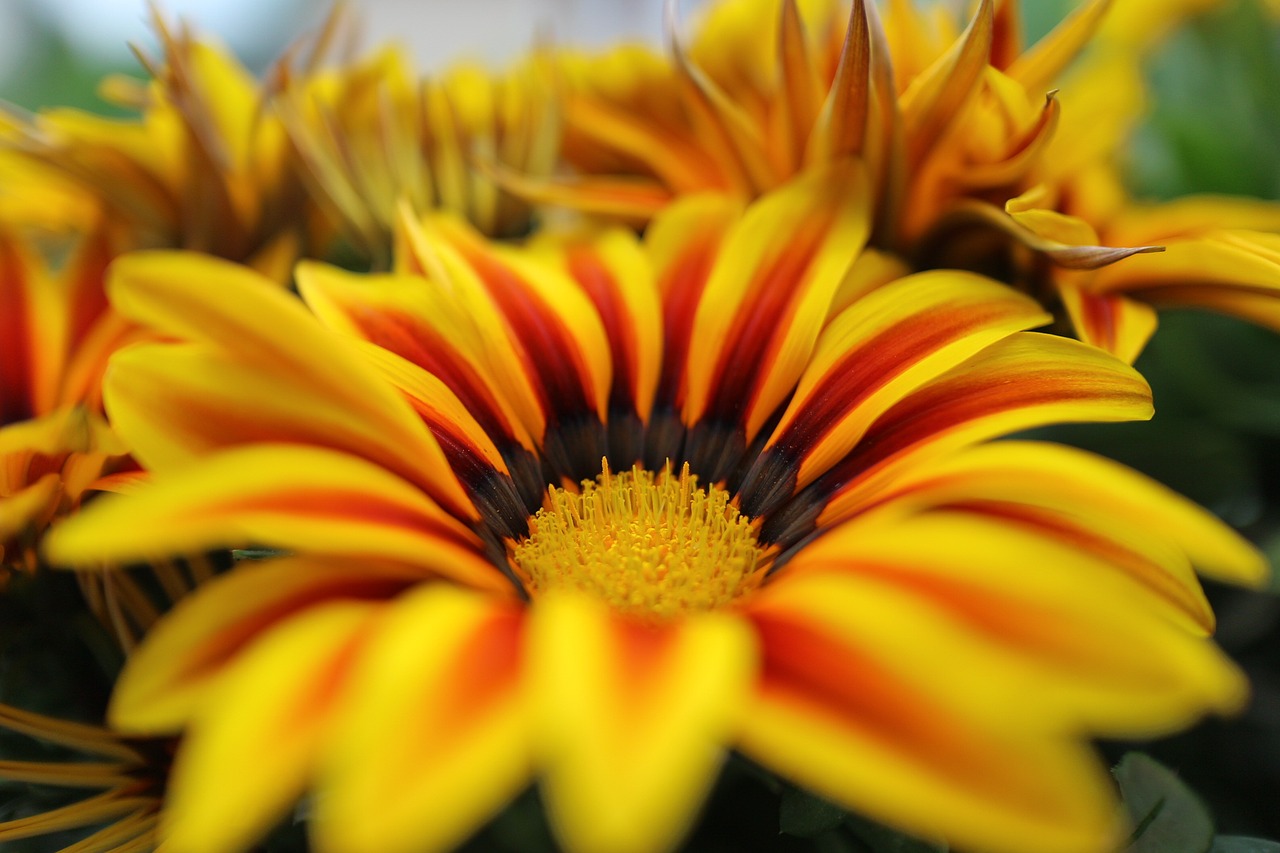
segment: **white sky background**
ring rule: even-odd
[[[661,41],[662,0],[348,0],[355,19],[362,22],[360,44],[363,48],[397,40],[409,49],[422,70],[429,71],[464,57],[498,64],[528,49],[540,38],[556,42],[601,45],[629,37]],[[114,66],[135,66],[127,45],[131,41],[154,53],[155,40],[148,23],[148,0],[0,0],[0,77],[21,72],[29,39],[23,37],[33,19],[48,22],[60,31],[77,51]],[[262,63],[323,15],[329,4],[310,0],[156,0],[167,22],[185,18],[200,32],[215,35],[241,57]],[[680,0],[682,18],[700,4],[700,0]]]

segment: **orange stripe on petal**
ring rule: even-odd
[[[831,496],[818,521],[823,525],[848,516],[862,500],[892,482],[895,472],[955,449],[1009,433],[1046,424],[1077,421],[1104,422],[1147,419],[1153,414],[1149,386],[1135,370],[1094,347],[1064,338],[1023,331],[1002,340],[898,403],[873,424],[857,447],[813,484],[818,492]]]
[[[1059,283],[1057,289],[1079,338],[1112,354],[1123,361],[1132,365],[1155,332],[1158,322],[1156,313],[1150,306],[1118,294],[1097,294],[1066,283]]]
[[[318,834],[336,849],[368,853],[400,853],[453,848],[502,807],[528,780],[532,771],[529,712],[526,707],[522,673],[522,609],[438,584],[399,599],[374,635],[353,686],[354,701],[345,723],[335,734],[326,765],[315,817]]]
[[[1033,300],[977,275],[939,270],[910,276],[869,293],[827,324],[792,399],[754,471],[760,480],[753,486],[751,473],[745,478],[743,508],[753,516],[768,512],[774,503],[753,498],[753,489],[771,488],[781,500],[784,475],[790,491],[808,484],[850,451],[879,416],[910,393],[1001,338],[1051,320]]]
[[[217,677],[249,645],[292,616],[330,603],[352,600],[384,601],[425,579],[423,571],[414,567],[369,560],[357,562],[288,557],[267,562],[243,564],[201,586],[198,594],[183,599],[151,631],[129,659],[114,692],[109,710],[111,726],[127,733],[158,734],[177,731],[194,716],[217,685]]]
[[[114,369],[108,381],[116,389],[117,410],[130,403],[129,429],[116,424],[138,457],[150,467],[181,463],[209,448],[233,443],[248,430],[237,413],[250,403],[236,394],[241,382],[263,395],[251,403],[265,413],[275,409],[276,427],[286,430],[285,440],[304,441],[314,433],[301,413],[286,417],[288,405],[310,403],[330,424],[335,446],[356,451],[406,475],[461,517],[475,517],[461,486],[453,478],[440,476],[446,464],[440,449],[403,399],[345,343],[319,325],[298,301],[261,276],[235,264],[192,253],[155,251],[130,254],[114,263],[108,289],[122,314],[166,333],[203,343],[200,349],[144,350],[161,364],[145,365],[135,349],[125,354],[131,367]],[[167,405],[174,393],[184,393],[212,419],[208,425]],[[165,364],[181,356],[200,376],[185,377]],[[161,399],[149,402],[139,389],[144,386]],[[195,357],[216,352],[228,358]]]
[[[687,392],[682,412],[687,425],[708,417],[743,429],[749,442],[794,386],[811,353],[836,289],[864,242],[870,226],[869,196],[864,175],[853,163],[815,169],[752,205],[727,235],[699,302],[692,332],[686,375]]]
[[[663,354],[657,400],[663,405],[681,406],[685,394],[685,370],[689,356],[696,313],[714,263],[726,235],[741,212],[742,206],[731,197],[716,195],[697,195],[680,200],[657,217],[645,232],[645,248],[651,260],[663,303]]]
[[[953,511],[935,511],[922,516],[840,526],[802,550],[776,580],[778,600],[834,624],[841,618],[831,602],[831,583],[808,579],[832,572],[876,580],[938,608],[938,619],[951,620],[999,649],[1009,660],[1020,659],[1018,674],[1003,665],[974,669],[970,677],[1033,679],[1035,698],[1027,696],[1022,723],[1004,725],[1065,733],[1094,733],[1125,736],[1152,736],[1185,727],[1207,713],[1237,712],[1249,694],[1243,674],[1215,647],[1171,618],[1168,601],[1109,562],[1110,554],[1091,551],[1088,541],[1060,541],[1006,520]],[[981,708],[980,695],[958,700]],[[999,694],[1010,685],[993,684],[992,690]],[[906,645],[902,653],[925,654]]]
[[[344,602],[315,606],[273,627],[239,655],[215,681],[186,730],[169,779],[160,832],[165,848],[199,853],[247,849],[271,828],[303,793],[331,731],[330,727],[346,699],[349,677],[377,608],[367,603]]]
[[[47,538],[45,554],[51,562],[84,566],[195,554],[218,548],[262,545],[301,552],[395,560],[472,585],[501,592],[511,589],[499,571],[480,555],[480,539],[409,483],[361,459],[327,450],[293,445],[257,445],[219,453],[179,472],[164,472],[130,494],[103,497]]]
[[[612,408],[630,408],[646,424],[652,407],[662,356],[661,307],[649,261],[634,238],[626,232],[610,231],[586,245],[575,246],[566,250],[564,259],[570,274],[592,301],[601,317],[610,346],[613,374]]]
[[[811,628],[763,618],[757,622],[765,657],[763,676],[746,710],[739,747],[752,759],[847,807],[920,836],[944,838],[952,844],[1003,853],[1025,853],[1028,848],[1051,853],[1107,849],[1120,838],[1110,789],[1104,773],[1082,748],[1043,738],[1022,736],[968,719],[923,690],[914,689],[894,673]]]
[[[651,851],[670,849],[685,832],[712,783],[755,668],[755,649],[750,633],[737,617],[721,614],[699,615],[668,626],[650,626],[624,620],[594,601],[554,594],[537,600],[531,613],[530,642],[531,687],[537,710],[537,741],[553,823],[569,848],[582,850]]]
[[[513,406],[502,393],[509,383],[495,382],[477,351],[481,337],[494,331],[481,329],[467,299],[450,293],[435,283],[418,276],[358,274],[312,262],[302,262],[297,269],[299,292],[326,325],[360,338],[402,358],[439,378],[462,401],[472,416],[496,440],[505,439],[531,449],[535,444],[518,419]]]

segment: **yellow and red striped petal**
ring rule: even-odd
[[[327,326],[357,337],[434,375],[451,390],[490,436],[532,449],[535,444],[504,392],[511,384],[493,382],[483,357],[481,341],[485,334],[472,307],[474,300],[448,291],[419,276],[357,274],[319,263],[303,261],[297,268],[298,289],[310,308]]]
[[[845,639],[922,689],[938,692],[943,701],[1007,729],[1073,733],[1084,731],[1126,736],[1152,736],[1185,726],[1207,713],[1238,712],[1248,697],[1245,676],[1211,643],[1167,618],[1168,606],[1149,587],[1109,564],[1109,553],[1092,551],[1089,542],[1054,540],[997,518],[952,511],[934,511],[917,517],[853,522],[837,527],[803,549],[751,606],[769,612],[776,606],[792,621],[838,630]],[[920,663],[939,649],[975,655],[972,667],[958,663],[949,674],[937,674]],[[872,614],[862,619],[847,614],[861,611],[860,594],[903,616],[896,629]],[[968,633],[953,646],[930,634],[945,629]],[[970,681],[979,672],[992,683],[976,692]],[[832,573],[854,579],[825,580]]]
[[[196,347],[141,351],[159,363],[148,365],[137,349],[122,354],[107,381],[116,392],[110,406],[118,429],[148,468],[165,467],[186,461],[206,450],[253,438],[262,431],[279,430],[276,438],[299,441],[309,438],[363,455],[410,479],[461,518],[475,517],[460,483],[441,473],[448,467],[441,450],[404,400],[346,343],[318,324],[301,304],[249,269],[201,255],[156,251],[124,256],[113,265],[109,291],[121,313],[165,333],[198,342]],[[247,407],[268,424],[261,430],[236,414]],[[202,414],[185,413],[172,402],[179,393]],[[181,359],[186,363],[176,371],[171,363]],[[148,400],[151,392],[162,394],[160,399]],[[292,406],[307,410],[287,413]]]
[[[763,674],[744,712],[738,747],[752,759],[843,806],[925,838],[943,839],[950,844],[1002,853],[1024,853],[1029,849],[1053,853],[1109,849],[1121,838],[1105,772],[1078,746],[983,724],[940,702],[938,698],[810,626],[762,617],[757,622],[764,653]]]
[[[1263,584],[1269,573],[1266,560],[1253,546],[1212,515],[1168,489],[1127,468],[1088,453],[1053,444],[1009,441],[975,447],[923,469],[903,474],[881,502],[899,512],[915,512],[924,507],[953,506],[1019,523],[1050,537],[1083,544],[1133,576],[1178,609],[1202,631],[1213,629],[1213,615],[1189,568],[1192,563],[1204,574],[1219,580],[1253,586]]]
[[[689,339],[685,379],[687,394],[683,404],[684,423],[691,424],[707,418],[743,428],[749,442],[793,387],[808,361],[838,285],[869,234],[871,210],[866,178],[854,162],[816,169],[754,203],[726,235],[697,305]]]
[[[1102,349],[1131,364],[1137,359],[1155,331],[1158,323],[1156,312],[1150,305],[1136,301],[1118,293],[1095,293],[1068,281],[1058,281],[1057,290],[1079,339]]]
[[[743,205],[732,197],[718,194],[703,194],[686,197],[673,204],[652,222],[645,234],[645,246],[662,299],[663,321],[663,353],[657,399],[670,405],[681,406],[686,396],[686,368],[690,355],[695,318],[713,267],[729,231],[742,214]]]
[[[480,539],[411,484],[362,459],[321,448],[287,444],[256,444],[217,453],[181,470],[158,473],[147,485],[131,494],[103,497],[48,537],[45,554],[54,563],[81,566],[160,559],[177,554],[197,554],[211,549],[257,545],[310,553],[393,560],[499,593],[511,588],[506,578],[480,555]],[[136,535],[140,525],[152,532],[144,538]]]
[[[853,451],[811,486],[831,497],[817,521],[824,525],[847,517],[903,471],[966,445],[1044,424],[1077,421],[1105,422],[1147,419],[1153,414],[1149,386],[1134,369],[1094,347],[1073,340],[1033,332],[1021,332],[1000,341],[904,399],[878,419]]]
[[[651,411],[663,354],[660,296],[653,284],[653,272],[648,258],[632,234],[619,230],[609,230],[588,243],[576,243],[563,249],[562,261],[571,276],[592,301],[604,325],[613,367],[611,409],[633,411],[645,425]]]
[[[983,729],[864,662],[851,659],[807,630],[765,629],[765,673],[745,712],[746,721],[738,744],[746,756],[839,804],[917,835],[999,853],[1023,853],[1029,849],[1055,853],[1110,849],[1121,837],[1105,773],[1079,746]]]
[[[368,853],[407,853],[453,849],[522,788],[532,776],[531,718],[523,686],[522,615],[518,607],[442,585],[431,585],[397,600],[371,638],[352,684],[353,704],[334,736],[321,773],[314,817],[318,849]]]
[[[170,774],[160,832],[164,848],[195,853],[222,853],[248,849],[280,819],[303,793],[348,694],[349,677],[379,606],[362,601],[316,605],[274,627],[245,649],[219,676],[190,719]]]
[[[566,595],[540,597],[531,613],[529,659],[532,696],[536,706],[536,741],[552,823],[568,850],[607,850],[640,853],[670,849],[688,827],[713,782],[756,668],[756,650],[747,625],[735,615],[707,614],[656,627],[620,618],[597,602]]]
[[[754,469],[761,480],[753,485],[751,473],[745,479],[743,508],[753,516],[768,512],[775,503],[753,499],[753,490],[766,487],[777,492],[775,502],[811,482],[848,453],[878,417],[915,390],[1007,335],[1049,322],[1051,318],[1032,299],[978,275],[953,271],[934,271],[913,275],[869,293],[827,324],[790,402]],[[781,491],[785,479],[788,491]]]
[[[386,600],[429,578],[420,567],[376,561],[325,560],[301,557],[286,557],[269,561],[245,563],[201,586],[199,594],[185,598],[151,630],[129,659],[115,689],[109,710],[110,725],[123,732],[146,735],[175,732],[194,716],[218,685],[218,676],[234,663],[249,645],[289,618],[335,602]],[[273,689],[262,691],[277,700],[281,694]]]

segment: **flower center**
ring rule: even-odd
[[[730,504],[730,494],[721,487],[700,488],[686,464],[677,476],[668,468],[657,474],[637,466],[621,474],[613,474],[606,463],[596,481],[583,481],[578,492],[550,486],[545,504],[530,521],[530,535],[513,547],[512,559],[532,596],[553,589],[576,589],[603,600],[627,615],[662,620],[686,613],[710,610],[726,605],[758,584],[766,560],[749,519]]]

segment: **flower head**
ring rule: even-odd
[[[297,274],[307,309],[240,266],[176,253],[143,253],[119,261],[111,288],[119,310],[172,340],[119,353],[107,381],[108,412],[154,480],[130,494],[98,501],[47,540],[50,560],[134,559],[254,543],[288,555],[239,567],[199,589],[153,630],[130,661],[113,702],[112,720],[128,732],[188,732],[176,762],[161,832],[176,848],[213,851],[246,846],[308,788],[316,792],[312,833],[331,850],[440,850],[460,841],[537,775],[559,838],[569,850],[666,850],[682,836],[730,747],[840,803],[915,832],[986,850],[1106,851],[1118,836],[1107,784],[1082,737],[1156,734],[1244,701],[1243,678],[1204,638],[1213,619],[1190,568],[1251,582],[1266,570],[1259,555],[1204,512],[1123,468],[1063,447],[988,439],[1049,421],[1142,419],[1151,413],[1147,385],[1125,364],[1078,342],[1023,331],[1048,319],[1034,300],[969,272],[924,272],[888,284],[828,317],[843,276],[873,226],[868,179],[853,166],[830,165],[745,205],[724,195],[687,198],[660,214],[641,243],[625,229],[540,237],[525,247],[494,246],[454,217],[400,218],[394,272],[370,277],[308,263]]]
[[[597,56],[567,55],[560,62],[566,90],[564,157],[579,173],[568,180],[507,177],[511,185],[531,197],[642,223],[680,195],[710,189],[754,197],[819,164],[859,156],[874,177],[875,214],[871,245],[895,267],[892,274],[855,281],[860,292],[909,269],[966,268],[993,276],[1036,296],[1073,334],[1132,362],[1155,330],[1158,306],[1199,306],[1277,327],[1274,246],[1280,214],[1275,203],[1213,198],[1181,200],[1168,207],[1131,202],[1116,175],[1120,152],[1145,96],[1138,77],[1142,40],[1116,36],[1151,11],[1143,2],[1086,1],[1037,44],[1021,44],[1018,2],[981,2],[965,27],[941,8],[892,1],[881,14],[871,2],[726,0],[713,6],[687,48],[672,34],[671,59],[631,46]],[[1158,15],[1164,25],[1192,11],[1196,3],[1180,3]],[[1097,49],[1072,65],[1099,32]]]

